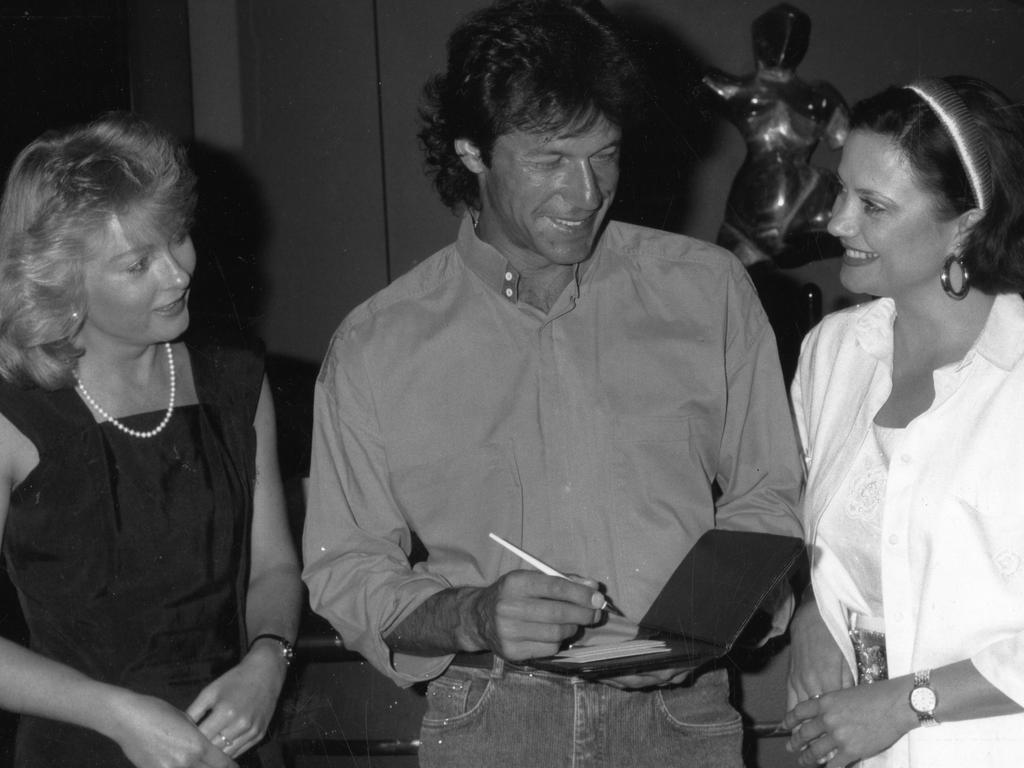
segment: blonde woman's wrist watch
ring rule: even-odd
[[[294,647],[293,643],[284,637],[276,634],[268,633],[262,633],[254,637],[249,644],[250,651],[259,640],[270,640],[276,643],[280,646],[280,655],[284,660],[286,665],[290,665],[294,655]]]
[[[911,708],[917,716],[920,726],[932,726],[940,724],[934,715],[938,700],[937,693],[930,683],[930,670],[923,670],[914,673],[914,683],[909,696],[909,703]]]

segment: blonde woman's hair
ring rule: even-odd
[[[0,377],[22,385],[56,389],[73,384],[73,374],[82,351],[73,342],[87,314],[83,283],[83,266],[105,240],[107,229],[115,217],[123,224],[130,239],[154,237],[179,238],[190,230],[195,207],[195,179],[181,146],[166,133],[129,113],[110,113],[89,124],[42,135],[19,153],[9,174],[0,207]]]

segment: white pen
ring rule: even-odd
[[[543,573],[547,575],[564,579],[571,580],[569,577],[501,537],[490,531],[489,537],[527,563]],[[612,612],[620,616],[624,616],[620,610],[604,595],[604,602],[600,609]]]

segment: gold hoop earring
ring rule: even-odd
[[[940,274],[940,283],[945,293],[951,298],[960,301],[968,295],[970,288],[970,273],[963,261],[962,256],[955,254],[950,254],[945,261],[943,268]],[[953,288],[951,277],[951,268],[954,263],[958,265],[962,274],[961,284],[959,290]]]

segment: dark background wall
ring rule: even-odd
[[[478,0],[71,0],[0,0],[5,42],[0,78],[8,104],[0,134],[0,167],[5,167],[15,149],[44,128],[80,120],[107,106],[131,106],[196,144],[206,218],[200,231],[209,311],[264,337],[271,351],[310,363],[318,362],[333,328],[355,304],[451,239],[456,222],[437,201],[424,175],[416,138],[416,107],[424,80],[443,66],[445,35]],[[745,151],[737,132],[714,113],[714,104],[696,83],[700,72],[709,65],[737,75],[753,70],[749,23],[773,4],[768,0],[607,0],[645,39],[664,76],[656,93],[662,120],[650,143],[663,164],[624,175],[621,215],[713,240],[732,177]],[[811,46],[798,74],[834,83],[849,101],[920,74],[969,73],[985,77],[1014,97],[1024,92],[1024,57],[1019,42],[1024,26],[1024,0],[865,0],[859,3],[811,0],[797,4],[812,17]],[[793,279],[814,279],[826,289],[826,311],[844,299],[834,282],[834,262],[800,269]],[[820,148],[816,161],[834,167],[838,155]]]
[[[451,239],[456,223],[436,200],[424,176],[416,139],[416,106],[424,79],[442,67],[444,38],[459,18],[480,0],[364,0],[287,2],[283,0],[237,0],[239,69],[243,99],[235,145],[272,203],[263,263],[272,288],[262,309],[262,329],[272,349],[312,360],[318,360],[332,330],[352,305]],[[811,47],[798,73],[805,78],[829,80],[851,101],[920,74],[962,72],[982,76],[1016,97],[1024,91],[1024,59],[1019,41],[1024,30],[1024,7],[1019,0],[866,0],[858,2],[796,2],[813,20]],[[609,4],[651,36],[653,53],[664,62],[662,139],[675,143],[665,149],[672,168],[659,174],[654,223],[713,240],[719,224],[730,180],[745,151],[737,133],[714,115],[681,108],[694,94],[693,74],[706,65],[741,74],[753,70],[749,23],[774,2],[745,0],[609,0]],[[807,268],[801,276],[821,282],[832,298],[834,264]],[[219,69],[218,53],[231,50],[215,40],[216,50],[204,52]],[[821,164],[835,164],[833,153],[818,151]],[[194,45],[194,83],[206,77],[198,67]],[[625,178],[624,184],[642,185],[643,180]],[[205,2],[191,2],[193,12]]]
[[[202,200],[195,238],[202,258],[194,298],[198,325],[240,335],[260,334],[269,344],[283,417],[282,431],[293,449],[284,455],[288,474],[302,474],[309,378],[334,328],[354,305],[452,239],[457,221],[439,204],[424,176],[416,138],[416,107],[424,80],[443,66],[443,41],[458,19],[482,0],[0,0],[0,74],[5,116],[0,127],[0,166],[4,169],[18,147],[45,128],[85,119],[105,108],[131,107],[194,143]],[[650,224],[714,240],[733,174],[743,160],[744,146],[696,82],[708,65],[739,75],[753,70],[749,24],[774,3],[766,0],[607,0],[645,40],[662,73],[656,92],[660,118],[642,161],[626,169],[619,214]],[[966,73],[986,78],[1017,99],[1024,95],[1023,0],[808,0],[795,3],[813,18],[810,51],[798,71],[803,78],[829,80],[851,102],[889,84],[924,74]],[[417,700],[365,670],[326,663],[308,667],[284,709],[291,734],[316,740],[325,735],[383,738],[413,731]],[[750,659],[738,693],[751,720],[769,722],[781,716],[785,652],[773,659]],[[835,261],[822,261],[788,272],[788,279],[821,285],[827,311],[853,299],[838,288]],[[758,745],[756,761],[765,768],[793,764],[775,738]],[[838,154],[819,149],[817,162],[834,167]],[[352,754],[331,764],[371,764]],[[0,720],[0,737],[10,723]]]
[[[196,144],[204,204],[205,269],[214,311],[265,338],[271,351],[315,364],[336,324],[355,304],[451,239],[456,222],[437,201],[424,175],[416,138],[416,107],[424,80],[443,66],[443,42],[450,28],[479,0],[302,0],[0,0],[0,82],[5,98],[5,119],[0,127],[0,168],[4,169],[18,147],[45,128],[85,119],[103,108],[130,106]],[[745,151],[736,131],[714,113],[714,104],[696,83],[700,72],[709,65],[738,75],[753,70],[749,23],[774,3],[763,0],[607,0],[643,37],[664,75],[655,94],[663,120],[650,141],[664,164],[624,175],[621,215],[711,240],[717,231],[732,176]],[[1024,93],[1023,0],[868,0],[858,3],[813,1],[798,4],[813,18],[811,46],[798,74],[834,83],[849,101],[920,74],[969,73],[984,77],[1014,97]],[[797,277],[818,280],[826,289],[826,311],[843,298],[834,283],[834,262],[806,266]],[[834,167],[838,155],[820,148],[816,161]]]

